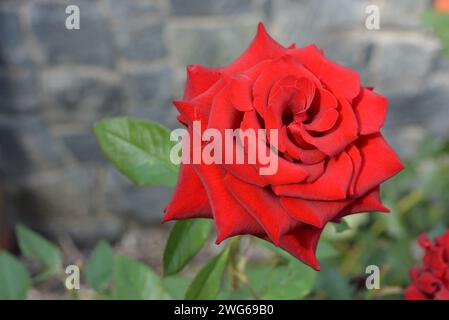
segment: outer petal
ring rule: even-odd
[[[218,243],[227,238],[235,235],[250,234],[257,235],[264,234],[264,230],[259,224],[236,200],[224,184],[225,171],[221,166],[214,164],[209,165],[203,164],[195,164],[194,168],[204,185],[212,208],[215,224],[218,234],[216,242]]]
[[[365,193],[377,186],[389,178],[395,175],[403,169],[404,167],[399,158],[383,138],[381,134],[375,134],[367,136],[363,136],[357,140],[355,144],[359,150],[362,158],[362,165],[360,171],[359,177],[356,184],[355,189],[356,194],[360,195]]]
[[[291,216],[300,221],[314,226],[320,228],[324,227],[327,222],[331,221],[338,222],[343,217],[347,215],[362,212],[375,211],[386,212],[390,211],[382,205],[380,201],[379,190],[379,186],[362,197],[335,201],[319,201],[309,200],[287,197],[281,197],[281,203]]]
[[[175,188],[170,202],[165,209],[165,215],[163,219],[163,222],[171,220],[177,220],[193,218],[199,218],[203,217],[208,218],[212,218],[212,212],[206,192],[199,178],[191,165],[187,164],[181,164],[178,183]]]
[[[384,123],[387,111],[387,107],[388,101],[385,97],[363,87],[358,97],[354,101],[353,106],[355,114],[359,123],[360,129],[360,134],[365,135],[372,134],[378,132],[382,127]]]
[[[281,205],[278,198],[269,189],[260,187],[246,183],[234,177],[233,175],[227,174],[225,178],[225,182],[229,190],[246,210],[251,214],[253,218],[257,220],[264,229],[271,241],[276,245],[278,245],[282,234],[284,234],[294,228],[298,223],[290,217]]]
[[[347,68],[337,64],[325,58],[321,51],[314,45],[310,45],[303,48],[293,49],[288,51],[288,54],[296,58],[308,69],[314,74],[336,95],[345,97],[349,102],[358,95],[360,90],[360,79],[358,73],[355,72]]]
[[[266,31],[262,23],[259,23],[257,33],[251,44],[239,58],[229,65],[225,67],[219,69],[222,73],[233,74],[240,72],[249,68],[261,61],[269,59],[274,59],[280,56],[288,50],[282,46],[273,39]]]
[[[216,70],[203,67],[199,65],[189,65],[187,68],[187,78],[185,86],[184,97],[185,100],[189,100],[194,98],[204,92],[214,84],[220,78],[221,74]]]
[[[357,199],[345,208],[340,216],[341,217],[351,214],[371,211],[388,212],[390,210],[382,205],[380,197],[380,186],[376,187],[365,195]]]
[[[204,130],[207,125],[209,115],[211,111],[211,106],[214,98],[221,90],[226,83],[226,80],[222,77],[219,79],[206,90],[192,99],[190,100],[177,101],[173,101],[173,103],[180,113],[178,119],[184,124],[188,126],[195,120],[201,121]]]
[[[295,257],[316,270],[320,270],[320,267],[315,255],[316,250],[319,238],[321,234],[322,230],[309,225],[301,225],[282,237],[280,243],[280,247],[288,252]]]
[[[335,218],[345,206],[351,202],[351,200],[329,201],[319,201],[309,200],[287,197],[281,197],[281,204],[291,216],[301,222],[309,224],[318,228],[323,228],[327,222]]]

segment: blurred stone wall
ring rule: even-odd
[[[449,132],[449,65],[440,56],[440,43],[420,26],[420,13],[432,4],[427,0],[302,0],[69,0],[2,0],[0,5],[0,187],[5,191],[11,222],[23,221],[48,234],[59,235],[67,233],[78,242],[88,243],[99,237],[115,240],[130,223],[158,223],[171,192],[164,187],[134,187],[110,165],[100,151],[92,130],[93,121],[110,116],[125,115],[156,120],[171,128],[177,127],[176,112],[169,101],[181,97],[186,65],[198,63],[208,66],[219,66],[230,62],[242,52],[254,35],[258,21],[263,21],[270,33],[284,45],[296,42],[298,46],[314,42],[323,49],[328,57],[361,73],[365,85],[374,86],[390,98],[389,120],[385,132],[402,154],[409,154],[420,137],[430,131],[446,136]],[[66,30],[65,25],[65,7],[71,3],[80,6],[81,30]],[[374,3],[380,7],[380,30],[370,31],[365,28],[365,7]]]

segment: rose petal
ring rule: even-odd
[[[429,300],[429,298],[423,293],[414,285],[411,285],[407,287],[404,292],[404,296],[406,300]]]
[[[341,100],[339,102],[339,118],[333,129],[320,136],[313,136],[303,127],[299,127],[302,136],[305,141],[330,156],[335,156],[341,152],[358,137],[358,124],[354,114],[352,108],[347,101]]]
[[[177,220],[193,218],[212,218],[212,212],[206,192],[199,178],[190,164],[181,164],[178,181],[171,199],[165,210],[165,215],[162,222],[165,222],[171,220]]]
[[[378,132],[382,128],[386,117],[388,100],[385,97],[367,89],[363,88],[358,97],[354,101],[353,107],[356,116],[359,123],[360,130],[360,134],[366,135]]]
[[[218,93],[213,100],[208,123],[208,128],[216,129],[224,132],[225,129],[234,129],[239,128],[243,117],[243,112],[240,111],[232,107],[231,100],[230,96],[229,87],[226,87]]]
[[[319,238],[321,234],[322,230],[309,225],[301,225],[296,228],[288,233],[281,237],[280,247],[288,252],[295,257],[300,260],[314,269],[318,271],[320,270],[320,265],[316,258],[315,254]]]
[[[227,146],[225,153],[226,152],[227,156],[231,152],[233,156],[232,163],[225,163],[224,166],[231,174],[248,183],[256,185],[260,187],[265,187],[268,183],[259,173],[257,169],[253,164],[247,163],[239,164],[237,161],[237,153],[240,152],[244,153],[243,145],[242,147],[240,140],[235,140],[233,146]],[[247,153],[245,154],[243,159],[248,159]],[[232,148],[232,152],[227,149],[227,148]]]
[[[255,37],[252,41],[250,45],[241,56],[234,61],[234,62],[227,66],[219,69],[222,73],[233,74],[238,73],[251,67],[261,61],[269,59],[274,59],[280,56],[288,50],[282,46],[273,39],[266,31],[262,23],[259,23],[257,33]]]
[[[253,109],[252,102],[252,87],[253,81],[248,77],[244,75],[239,75],[231,79],[230,86],[230,93],[232,105],[239,111],[249,111]]]
[[[429,294],[435,293],[442,284],[440,280],[434,276],[429,272],[424,272],[420,274],[419,274],[417,278],[414,283],[418,289],[424,293]]]
[[[325,58],[321,51],[314,45],[310,45],[303,48],[288,50],[288,54],[296,58],[331,90],[336,95],[345,97],[350,102],[360,93],[360,78],[358,73]]]
[[[187,78],[185,86],[184,97],[185,100],[189,100],[194,98],[204,92],[214,84],[221,77],[221,73],[214,69],[210,69],[199,65],[189,65],[187,68]]]
[[[387,143],[380,133],[367,136],[362,136],[354,143],[360,152],[362,159],[362,164],[357,182],[355,188],[355,193],[359,195],[367,192],[401,171],[404,167],[399,158],[391,147]]]
[[[319,200],[338,200],[346,198],[353,171],[353,166],[350,158],[346,152],[343,152],[337,157],[330,159],[324,172],[319,178],[312,182],[291,184],[277,185],[273,186],[273,190],[278,196],[297,197],[304,199]]]
[[[309,124],[304,124],[304,128],[310,131],[321,132],[323,132],[329,130],[334,126],[337,121],[339,114],[335,109],[329,109],[327,110],[319,113],[315,119]]]
[[[259,224],[236,200],[224,184],[225,170],[220,166],[215,164],[207,165],[203,163],[192,165],[200,178],[204,186],[208,196],[209,202],[211,204],[215,225],[218,233],[216,242],[218,243],[229,237],[238,235],[247,234],[259,235],[264,233],[263,229]]]
[[[380,188],[376,187],[365,195],[361,197],[356,199],[350,204],[342,210],[342,213],[337,217],[340,218],[350,214],[354,214],[364,212],[375,211],[388,213],[389,209],[383,206],[381,202],[380,195]]]
[[[347,149],[347,152],[351,159],[354,168],[350,186],[349,189],[349,195],[351,196],[356,194],[355,188],[360,172],[362,164],[362,158],[359,150],[354,145],[350,145]]]
[[[435,300],[449,300],[449,290],[443,287],[435,294]]]
[[[230,191],[244,208],[256,219],[263,228],[270,239],[275,245],[279,245],[281,235],[294,228],[298,223],[290,217],[280,204],[279,199],[268,188],[261,188],[244,182],[227,173],[225,179],[225,183]]]
[[[281,197],[281,203],[282,205],[292,217],[299,221],[319,228],[323,228],[327,222],[335,218],[346,205],[353,200],[327,201],[322,201],[310,200],[288,197]]]
[[[253,89],[253,101],[254,107],[262,117],[265,117],[265,113],[268,106],[268,100],[272,88],[276,82],[285,77],[292,76],[295,78],[305,78],[311,81],[320,89],[321,85],[318,79],[309,71],[300,64],[296,63],[292,57],[288,56],[283,56],[271,62],[254,82]]]

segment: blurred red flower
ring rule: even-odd
[[[412,284],[407,287],[405,291],[405,299],[410,300],[449,300],[449,229],[443,236],[437,237],[433,243],[425,233],[418,238],[418,243],[425,251],[423,259],[423,265],[421,266],[411,268],[409,272]]]

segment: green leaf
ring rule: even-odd
[[[305,297],[310,293],[314,286],[317,272],[308,266],[299,261],[284,250],[260,239],[258,243],[267,248],[275,252],[284,259],[287,264],[284,264],[273,267],[261,266],[254,266],[249,268],[247,274],[251,281],[251,284],[263,299],[301,299]],[[326,243],[325,245],[321,244],[321,252],[317,251],[317,255],[320,254],[324,259],[329,258],[336,253],[335,249]]]
[[[251,264],[246,267],[245,272],[246,276],[250,279],[251,287],[261,296],[265,293],[268,283],[267,279],[269,279],[273,272],[273,266],[265,264]]]
[[[163,285],[161,278],[143,263],[136,261],[124,256],[117,256],[115,260],[114,269],[115,295],[115,299],[128,300],[139,300],[168,299],[169,295]]]
[[[274,252],[280,256],[288,260],[292,257],[291,256],[288,252],[284,250],[279,247],[274,246],[273,244],[265,240],[260,239],[256,239],[256,243],[257,243],[266,248]]]
[[[25,299],[29,288],[31,284],[31,280],[29,274],[27,270],[20,261],[10,254],[6,252],[0,252],[0,300],[12,300]]]
[[[337,256],[338,252],[328,241],[322,240],[318,243],[316,254],[318,260],[323,260],[333,258]]]
[[[301,299],[306,297],[311,292],[314,287],[317,272],[300,262],[292,258],[287,266],[279,266],[272,271],[268,281],[268,284],[262,297],[265,299]]]
[[[17,234],[19,246],[23,254],[29,258],[37,261],[41,263],[46,269],[46,274],[52,274],[57,273],[60,269],[62,265],[62,258],[59,249],[54,245],[46,239],[35,232],[26,227],[22,225],[17,225]]]
[[[206,264],[199,272],[195,277],[187,290],[185,298],[190,300],[195,299],[201,300],[202,299],[215,299],[220,291],[221,284],[224,274],[225,268],[227,264],[229,256],[229,247],[226,247],[221,253]]]
[[[167,277],[163,277],[163,283],[165,288],[172,298],[178,300],[182,300],[184,297],[188,287],[191,281],[191,279],[189,278],[177,276],[171,276]]]
[[[223,292],[219,294],[218,299],[221,300],[249,300],[254,299],[254,298],[248,290],[248,289],[244,287],[241,287],[235,290]]]
[[[349,230],[351,229],[346,220],[342,219],[341,220],[339,223],[334,223],[335,231],[339,233],[343,232],[344,231]]]
[[[107,288],[112,276],[113,270],[113,260],[114,254],[112,249],[109,244],[105,241],[100,241],[93,251],[87,262],[85,269],[85,273],[87,282],[96,290],[100,292],[104,291]]]
[[[177,165],[173,164],[170,159],[170,151],[175,142],[170,141],[170,134],[168,130],[158,124],[148,121],[125,118],[113,118],[100,121],[95,124],[95,132],[103,151],[118,169],[121,172],[131,180],[140,185],[149,185],[154,184],[170,186],[174,186],[177,180],[178,170]]]
[[[165,248],[163,259],[164,275],[170,275],[176,273],[182,269],[195,255],[203,246],[209,237],[212,227],[212,222],[207,219],[190,219],[190,220],[177,221],[171,232]]]
[[[327,295],[327,298],[339,300],[344,300],[351,299],[353,293],[353,289],[349,283],[348,279],[341,274],[336,268],[331,265],[324,262],[325,263],[321,263],[321,270],[318,275],[318,289]]]

